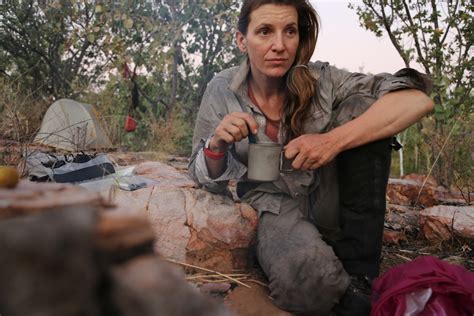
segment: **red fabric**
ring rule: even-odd
[[[263,111],[259,105],[256,99],[250,84],[248,84],[248,95],[250,99],[261,111],[265,117],[266,119],[265,134],[274,142],[278,142],[278,136],[279,130],[280,120],[273,120],[267,117],[267,116]]]
[[[403,316],[405,311],[406,294],[416,292],[428,288],[432,288],[432,294],[425,306],[424,310],[417,315],[419,316],[438,315],[457,315],[461,316],[466,315],[474,315],[474,273],[467,271],[464,267],[450,264],[431,256],[424,256],[402,265],[393,268],[374,281],[372,289],[372,316],[386,315]]]
[[[124,127],[127,132],[132,132],[136,129],[137,125],[137,123],[135,119],[129,115],[128,115],[125,120],[125,122]]]

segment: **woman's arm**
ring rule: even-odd
[[[418,90],[412,89],[404,89],[385,94],[379,99],[365,112],[355,119],[324,134],[311,134],[303,135],[289,142],[285,149],[285,155],[289,160],[294,158],[293,167],[296,169],[315,169],[329,162],[338,154],[343,151],[360,146],[367,143],[392,136],[398,133],[411,125],[433,110],[434,102],[424,93]]]
[[[234,112],[225,116],[216,128],[213,136],[210,140],[208,149],[212,152],[217,153],[227,152],[229,146],[236,142],[240,141],[251,133],[256,135],[258,127],[257,123],[251,114],[244,112]],[[205,155],[206,162],[209,174],[212,179],[215,179],[222,175],[226,167],[226,161],[225,157],[218,159],[211,158]]]

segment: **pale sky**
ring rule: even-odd
[[[312,60],[318,60],[325,61],[340,68],[345,68],[351,71],[357,72],[361,71],[374,73],[385,72],[395,72],[404,67],[404,63],[390,42],[389,38],[385,36],[378,38],[372,33],[360,27],[356,12],[347,7],[349,2],[355,2],[357,1],[335,0],[311,0],[321,19],[321,28],[315,52],[313,56]]]

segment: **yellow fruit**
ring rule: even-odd
[[[0,188],[14,188],[17,184],[19,180],[19,175],[16,169],[11,167],[8,167],[0,166]]]

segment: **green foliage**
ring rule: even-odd
[[[171,0],[149,1],[116,1],[109,3],[98,1],[17,1],[5,1],[0,7],[0,80],[16,80],[25,94],[32,95],[37,99],[51,100],[66,97],[93,104],[98,110],[114,144],[137,150],[157,148],[162,142],[156,133],[160,131],[171,133],[173,146],[162,146],[181,153],[189,153],[192,131],[192,123],[207,83],[219,70],[236,64],[236,46],[232,43],[238,0],[202,1],[177,1]],[[138,108],[132,111],[139,124],[136,132],[126,135],[123,130],[123,122],[131,107],[132,88],[136,83],[140,96]],[[128,76],[123,75],[125,64],[131,69]]]
[[[452,133],[452,139],[447,138],[452,127],[462,130],[472,122],[473,106],[473,81],[472,70],[474,66],[472,55],[472,48],[474,37],[474,22],[472,18],[474,11],[474,2],[467,0],[445,1],[435,1],[421,0],[417,1],[401,0],[388,1],[384,0],[363,0],[361,5],[350,4],[350,7],[356,10],[360,20],[361,26],[372,32],[377,36],[387,35],[408,68],[415,61],[423,68],[424,72],[432,76],[434,85],[431,97],[435,103],[435,110],[430,119],[425,121],[424,129],[420,123],[416,132],[412,133],[414,138],[427,144],[416,148],[423,151],[422,156],[429,157],[428,161],[433,162],[444,146],[444,150],[435,166],[434,175],[440,183],[449,186],[454,179],[456,173],[461,174],[466,165],[458,163],[460,157],[471,151],[465,142],[455,143],[458,131]],[[447,150],[446,140],[453,142],[458,150]],[[413,154],[408,145],[405,150]],[[420,164],[415,164],[418,169]],[[459,132],[461,136],[465,132]]]

